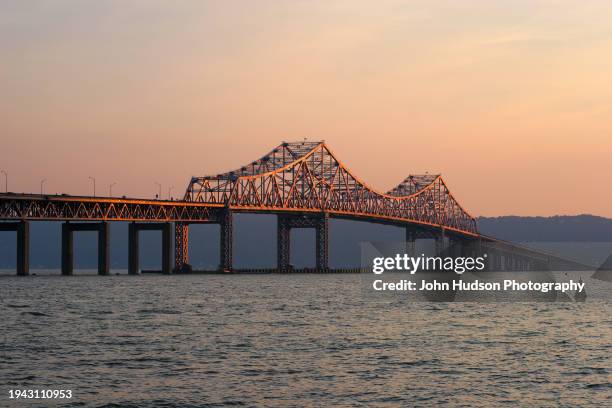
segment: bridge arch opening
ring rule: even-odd
[[[98,253],[98,236],[96,231],[75,231],[73,234],[73,275],[84,274],[97,273],[97,265],[96,261]]]
[[[291,265],[292,229],[314,229],[315,233],[315,269],[324,273],[329,269],[329,216],[325,213],[309,213],[305,214],[295,213],[296,214],[279,213],[277,216],[277,268],[279,272],[291,272],[294,266]]]
[[[62,275],[73,275],[74,271],[74,249],[75,251],[74,236],[74,232],[96,232],[98,240],[98,274],[107,276],[110,272],[110,228],[108,222],[84,222],[74,223],[66,222],[62,224],[61,232],[62,236],[61,253],[61,271]]]
[[[131,222],[128,227],[128,273],[133,275],[141,273],[140,264],[139,237],[140,231],[161,231],[162,235],[161,250],[161,272],[165,274],[171,273],[172,247],[172,240],[171,235],[172,227],[172,223],[167,222],[161,223],[141,223]]]
[[[316,232],[315,228],[296,228],[291,230],[290,235],[291,243],[290,250],[289,263],[290,267],[297,269],[314,269],[316,266],[316,252],[315,248],[316,242]]]
[[[0,222],[0,232],[10,232],[7,234],[0,234],[1,239],[0,244],[3,247],[0,251],[5,253],[12,252],[15,254],[15,269],[18,275],[29,275],[29,223],[25,222]],[[14,238],[15,245],[8,242],[6,246],[2,245],[4,240],[9,241],[12,235]],[[1,265],[0,268],[5,267],[10,267],[10,261],[3,265]],[[8,256],[5,259],[11,258],[9,254]]]
[[[188,234],[188,251],[189,257],[188,262],[194,269],[211,271],[212,270],[218,270],[220,262],[220,244],[219,240],[220,232],[220,225],[212,223],[196,223],[189,225]]]
[[[162,251],[159,250],[162,244],[162,231],[144,230],[139,232],[139,242],[138,263],[142,271],[162,271]]]
[[[272,214],[242,213],[237,213],[234,217],[234,268],[239,270],[244,269],[263,269],[270,270],[276,268],[276,216]]]

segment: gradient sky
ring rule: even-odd
[[[157,191],[156,181],[181,196],[190,177],[233,169],[260,156],[283,140],[324,139],[356,175],[380,190],[387,190],[410,173],[441,172],[458,200],[474,215],[544,215],[590,213],[612,217],[612,3],[608,1],[290,1],[45,1],[2,0],[0,7],[0,168],[9,172],[9,191],[37,192],[44,177],[47,193],[91,194],[90,176],[96,176],[98,192],[106,194],[110,183],[117,182],[113,193],[151,198]]]

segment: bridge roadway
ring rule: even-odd
[[[73,271],[73,232],[87,230],[98,232],[98,273],[104,275],[109,274],[109,249],[110,237],[109,222],[129,222],[128,259],[128,270],[131,275],[140,273],[138,262],[138,232],[142,230],[160,230],[162,234],[162,272],[190,272],[188,248],[189,224],[216,223],[220,225],[220,271],[233,272],[233,214],[243,212],[276,214],[278,218],[277,229],[277,270],[281,272],[291,271],[290,254],[290,230],[294,228],[313,228],[316,232],[316,271],[329,271],[329,218],[340,218],[387,224],[405,228],[408,250],[414,250],[417,239],[435,239],[437,254],[448,250],[452,256],[471,256],[483,251],[487,252],[492,270],[529,270],[548,268],[553,263],[576,269],[584,266],[567,260],[480,234],[426,222],[342,211],[299,210],[292,208],[277,208],[267,209],[210,203],[126,198],[0,193],[0,231],[15,231],[17,242],[17,275],[29,275],[29,222],[34,221],[64,221],[62,228],[62,274],[71,275]],[[174,251],[171,237],[174,229]],[[174,268],[172,264],[172,252],[174,253]]]

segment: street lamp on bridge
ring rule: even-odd
[[[40,182],[40,194],[43,195],[43,186],[47,179],[42,179]]]
[[[159,192],[156,196],[156,198],[160,199],[161,197],[161,191],[162,187],[160,183],[158,182],[154,182],[158,187],[159,188]]]
[[[97,196],[96,195],[96,179],[94,177],[90,176],[89,175],[89,179],[93,181],[93,197]]]
[[[117,184],[118,183],[114,182],[113,183],[109,185],[109,197],[112,197],[112,190],[113,186]]]
[[[168,192],[168,198],[170,201],[171,197],[171,191],[173,190],[174,186],[170,186],[172,187],[169,187]]]

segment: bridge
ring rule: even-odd
[[[388,224],[405,228],[408,250],[414,251],[416,239],[434,239],[438,254],[448,249],[454,256],[475,254],[485,248],[489,254],[491,264],[497,269],[520,270],[545,267],[552,261],[550,255],[497,240],[479,233],[475,219],[463,208],[451,193],[441,175],[410,175],[390,191],[380,193],[352,173],[337,157],[323,141],[305,141],[281,144],[262,157],[233,171],[190,179],[183,200],[172,201],[109,197],[97,197],[3,193],[0,198],[0,231],[17,231],[17,274],[29,274],[29,222],[40,220],[64,221],[62,228],[62,274],[71,275],[73,268],[73,231],[92,230],[98,232],[98,273],[109,274],[109,221],[129,221],[128,273],[139,274],[138,255],[138,231],[143,230],[162,230],[162,269],[164,273],[189,272],[189,224],[215,223],[220,225],[220,271],[233,272],[233,217],[235,213],[264,213],[277,215],[277,271],[290,272],[290,231],[294,228],[314,228],[316,232],[316,271],[329,271],[329,218],[341,218]]]

